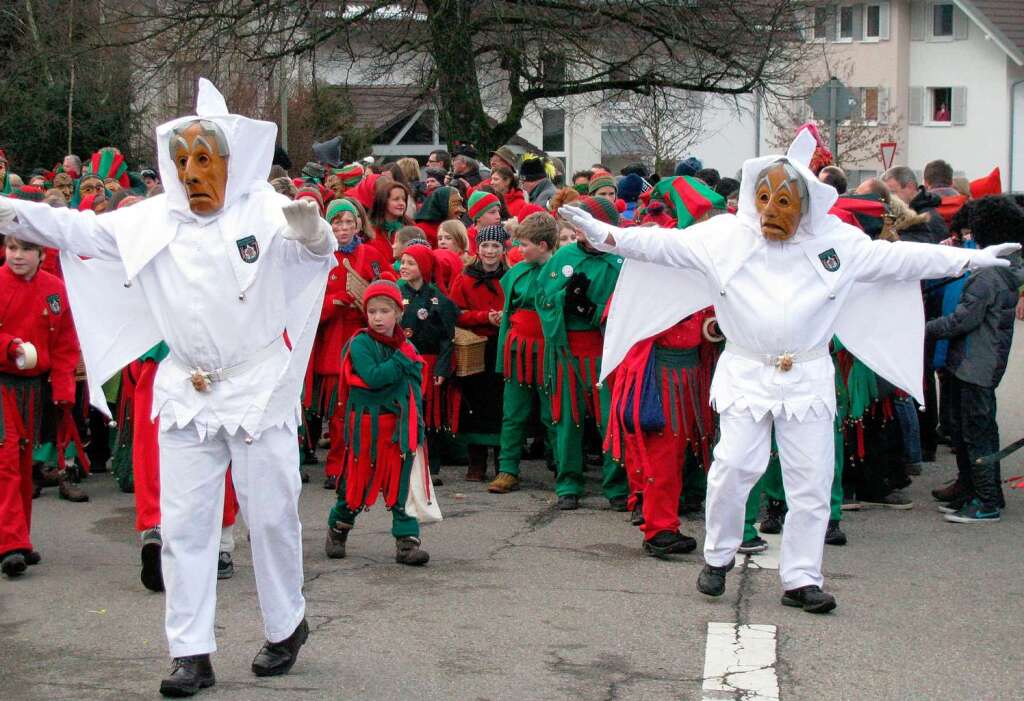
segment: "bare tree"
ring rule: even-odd
[[[800,38],[801,0],[717,0],[713,2],[681,2],[677,0],[368,0],[345,2],[278,0],[152,0],[139,4],[106,0],[108,21],[122,30],[114,44],[144,47],[151,65],[173,65],[183,54],[208,63],[213,56],[261,76],[273,76],[277,60],[315,56],[314,66],[357,66],[360,82],[391,81],[434,100],[448,139],[469,140],[484,150],[502,144],[519,131],[526,109],[534,103],[621,90],[645,96],[664,89],[739,95],[757,90],[772,93],[787,83],[807,46]]]
[[[704,133],[704,103],[703,94],[658,88],[648,94],[638,93],[621,93],[620,99],[611,101],[606,110],[606,120],[611,120],[634,136],[642,150],[638,155],[653,163],[654,171],[660,174],[669,174],[688,149],[700,141]]]

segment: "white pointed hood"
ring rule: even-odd
[[[198,86],[196,114],[174,119],[156,128],[159,171],[166,195],[168,211],[180,221],[193,221],[201,225],[214,221],[225,210],[251,191],[270,188],[267,181],[272,163],[277,131],[276,124],[229,113],[224,97],[209,80],[200,77]],[[168,146],[171,130],[199,119],[207,120],[214,123],[223,131],[229,145],[228,172],[224,205],[221,211],[209,217],[196,215],[190,210],[185,190],[178,178],[177,169],[169,152]]]

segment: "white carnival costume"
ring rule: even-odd
[[[833,420],[836,409],[833,366],[828,345],[835,333],[850,351],[880,375],[922,401],[924,318],[918,280],[958,275],[969,266],[1009,264],[995,257],[1016,250],[1015,245],[976,251],[934,245],[875,241],[828,213],[838,195],[833,188],[818,181],[808,168],[815,141],[805,132],[792,145],[786,158],[806,185],[810,202],[795,235],[787,241],[769,241],[762,233],[754,196],[758,175],[782,157],[772,156],[745,161],[737,215],[719,215],[685,230],[638,227],[622,229],[598,222],[577,208],[564,207],[560,212],[586,233],[595,247],[626,257],[612,299],[604,341],[602,378],[609,376],[636,342],[656,335],[698,310],[712,305],[728,344],[718,363],[711,389],[711,402],[720,415],[721,436],[708,477],[705,560],[712,567],[726,567],[733,561],[742,537],[745,504],[749,491],[767,467],[773,424],[779,449],[788,508],[779,574],[785,591],[822,584],[821,565],[834,466]]]
[[[274,192],[267,182],[276,138],[276,125],[228,113],[223,97],[208,81],[200,79],[196,116],[183,117],[156,128],[161,178],[167,193],[101,216],[16,200],[0,206],[0,231],[61,250],[63,270],[85,362],[92,404],[107,414],[101,384],[163,339],[171,354],[160,366],[155,381],[153,415],[159,417],[163,576],[166,589],[166,631],[172,658],[213,652],[217,565],[226,468],[230,465],[242,513],[249,528],[255,578],[268,641],[290,637],[304,617],[301,528],[298,516],[300,394],[330,268],[335,264],[330,226],[308,209]],[[193,213],[168,148],[173,129],[200,120],[214,123],[227,140],[227,177],[223,208],[209,217]]]

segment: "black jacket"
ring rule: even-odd
[[[910,208],[921,214],[927,214],[929,218],[927,222],[909,227],[900,232],[900,240],[923,243],[938,243],[949,237],[948,227],[937,209],[941,202],[941,196],[926,191],[922,186],[915,197],[909,204]]]

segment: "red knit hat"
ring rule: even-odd
[[[1002,193],[1002,188],[1000,168],[998,166],[985,177],[970,181],[970,190],[972,198],[977,199],[989,195],[997,195]]]
[[[604,197],[597,197],[585,196],[573,204],[582,208],[598,220],[611,225],[618,225],[620,217],[614,202]]]
[[[306,199],[313,200],[318,206],[321,217],[325,216],[325,207],[324,200],[319,188],[313,184],[307,184],[300,189],[295,196],[293,200]]]
[[[500,207],[500,200],[495,194],[481,190],[477,190],[470,195],[467,204],[469,217],[475,222],[480,216],[490,209],[496,207]]]
[[[364,292],[362,300],[364,309],[370,299],[380,296],[386,297],[395,302],[400,310],[403,308],[403,300],[401,292],[396,283],[391,281],[390,280],[377,280],[368,285]]]
[[[432,282],[435,259],[432,251],[428,246],[421,244],[415,244],[407,247],[403,252],[403,255],[408,255],[415,260],[422,276],[425,282]]]

